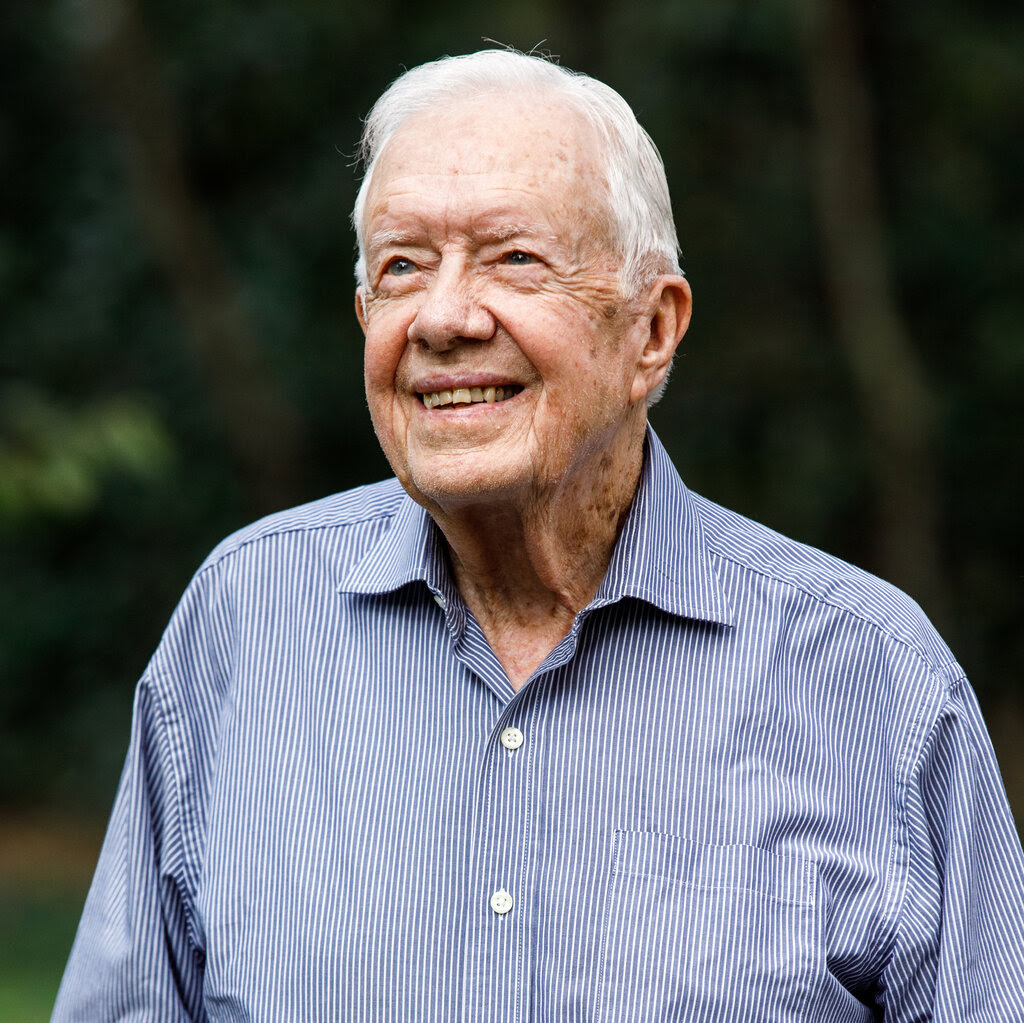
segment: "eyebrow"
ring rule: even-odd
[[[414,244],[417,239],[417,234],[403,229],[391,228],[374,231],[367,239],[367,249],[369,250],[389,245],[405,245]]]
[[[490,227],[486,227],[477,234],[484,241],[490,241],[503,242],[515,237],[526,235],[537,235],[536,228],[528,225],[510,222],[502,222]]]
[[[505,222],[490,226],[486,225],[472,233],[481,241],[504,241],[517,236],[537,234],[536,228],[525,224]],[[417,244],[422,236],[421,232],[398,228],[385,228],[374,232],[368,239],[368,247],[392,245]]]

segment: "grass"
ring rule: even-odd
[[[42,1023],[49,1019],[84,899],[85,891],[71,890],[45,891],[29,886],[20,890],[0,889],[0,1019],[16,1023]]]
[[[103,826],[97,822],[64,816],[29,815],[0,811],[0,1020],[11,1023],[42,1023],[49,1020],[97,856]]]

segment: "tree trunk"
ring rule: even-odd
[[[849,0],[819,0],[805,7],[804,46],[805,73],[813,114],[814,195],[827,291],[831,301],[839,340],[861,407],[875,489],[874,548],[877,571],[904,588],[940,619],[948,606],[939,567],[937,527],[938,493],[931,437],[934,409],[926,378],[896,305],[879,196],[870,95],[861,58],[862,41],[856,6]]]
[[[126,177],[141,228],[179,303],[190,342],[231,448],[241,467],[255,511],[265,511],[293,503],[298,496],[302,462],[299,418],[284,400],[263,359],[226,260],[186,182],[177,115],[132,0],[82,0],[69,32],[80,51],[87,76],[119,135]]]

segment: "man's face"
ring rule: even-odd
[[[592,132],[577,114],[557,104],[484,96],[413,117],[394,135],[379,158],[367,198],[365,218],[367,285],[357,296],[357,310],[365,335],[365,383],[373,425],[394,471],[416,499],[442,507],[535,499],[588,476],[608,451],[618,451],[623,434],[642,429],[649,382],[637,366],[650,325],[620,293],[616,264],[599,218],[605,201]]]

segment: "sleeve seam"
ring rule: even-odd
[[[193,823],[184,798],[185,784],[180,770],[179,757],[182,748],[182,744],[173,723],[178,719],[167,707],[168,697],[156,683],[169,677],[166,671],[151,668],[143,677],[142,683],[150,694],[156,719],[163,736],[161,741],[167,748],[168,777],[173,788],[173,798],[172,803],[178,831],[176,838],[178,853],[180,857],[180,878],[188,897],[183,902],[183,910],[186,920],[189,942],[193,949],[201,949],[193,903],[195,896],[189,853],[194,850],[195,844],[192,834]]]
[[[921,735],[921,741],[911,764],[907,768],[909,749],[904,750],[897,765],[897,798],[896,815],[883,900],[888,909],[883,916],[884,926],[880,926],[876,946],[876,953],[881,959],[881,972],[887,970],[895,954],[904,926],[904,914],[909,884],[909,863],[904,866],[901,878],[897,878],[896,866],[898,849],[901,843],[909,850],[907,839],[909,791],[914,778],[918,776],[929,750],[933,744],[943,713],[966,680],[966,675],[962,672],[954,679],[941,686],[942,698],[934,708],[931,722],[927,730],[921,730],[919,726],[928,704],[923,705],[913,724],[910,735]],[[898,897],[895,890],[899,884],[900,890]]]

